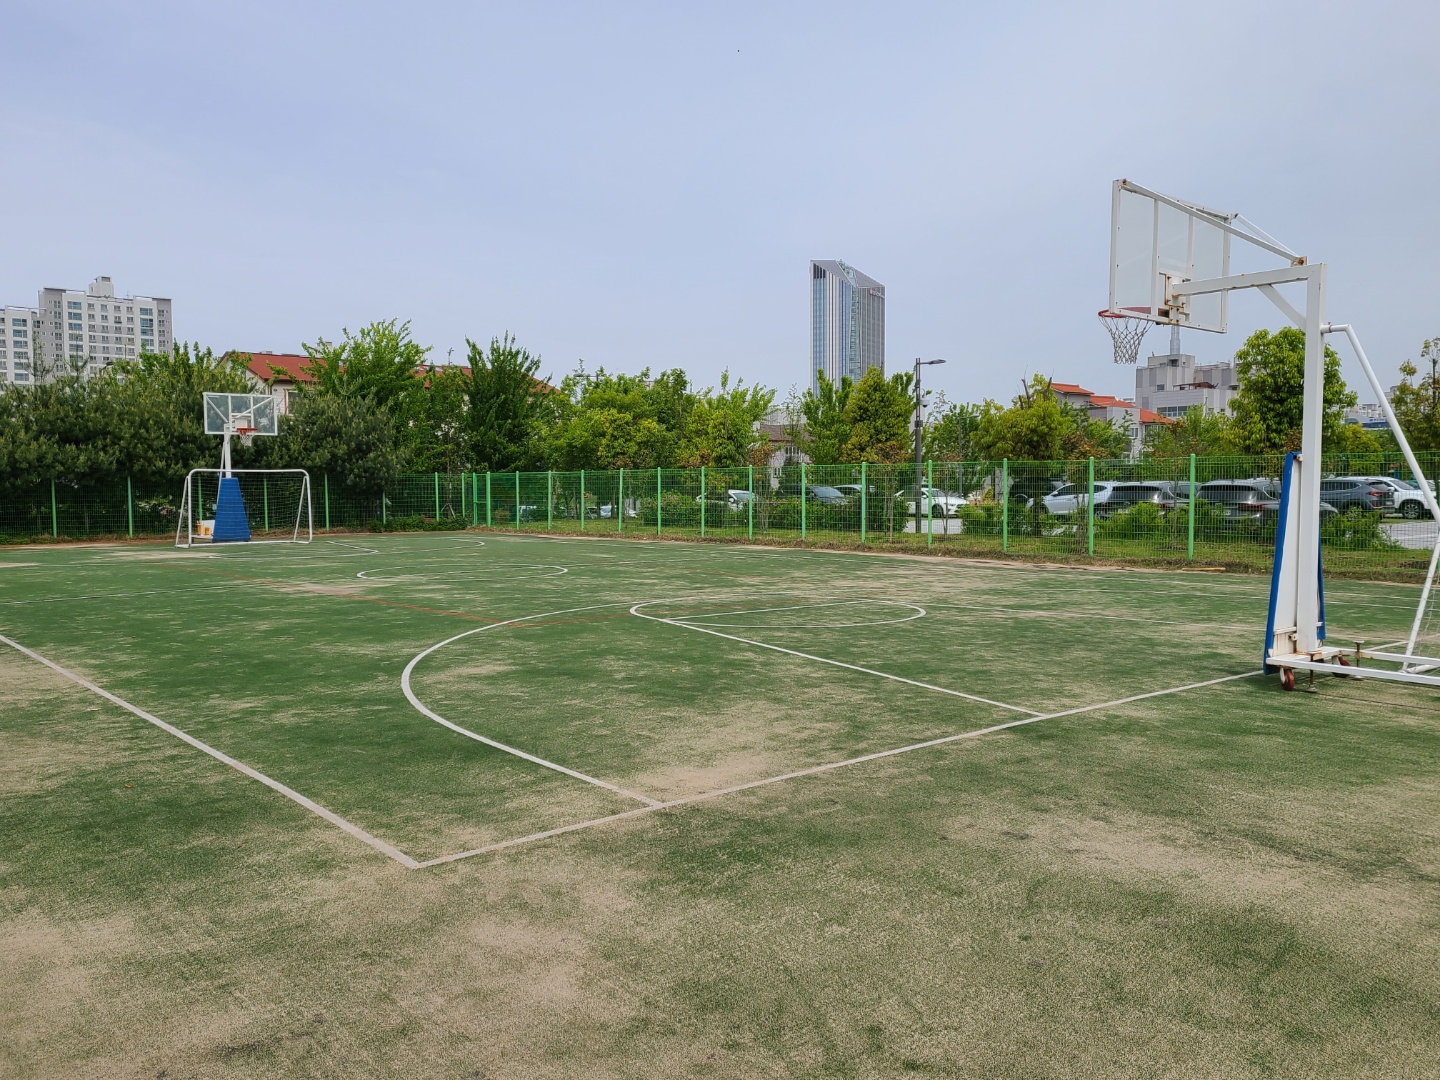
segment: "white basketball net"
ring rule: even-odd
[[[1136,363],[1140,346],[1151,325],[1149,320],[1138,318],[1114,315],[1108,311],[1103,310],[1099,313],[1100,321],[1112,338],[1114,349],[1114,363],[1132,365]]]

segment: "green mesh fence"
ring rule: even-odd
[[[930,462],[915,464],[604,470],[403,475],[380,491],[349,490],[322,472],[311,473],[316,530],[407,530],[481,527],[555,533],[591,532],[701,539],[833,543],[1042,559],[1122,559],[1266,569],[1272,558],[1281,455],[1132,460]],[[1327,456],[1324,465],[1322,540],[1328,571],[1420,580],[1437,530],[1400,454]],[[0,541],[173,536],[181,484],[118,480],[0,488]],[[1440,474],[1440,453],[1418,455],[1432,486]],[[1357,489],[1385,491],[1379,500]]]

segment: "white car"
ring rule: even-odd
[[[1072,483],[1064,485],[1048,495],[1042,497],[1042,503],[1047,513],[1056,516],[1062,516],[1075,513],[1086,505],[1088,490],[1088,483]],[[1097,502],[1107,498],[1114,482],[1095,482],[1094,491]]]
[[[957,515],[961,507],[968,505],[968,501],[964,496],[924,485],[919,487],[920,499],[920,516],[944,517]],[[913,515],[915,511],[915,490],[913,486],[897,493],[897,498],[904,500],[905,512]]]
[[[1430,513],[1419,487],[1408,482],[1386,478],[1369,478],[1393,488],[1394,511],[1407,519],[1416,520],[1427,517]],[[1433,484],[1426,480],[1426,486],[1433,492]]]
[[[694,500],[698,503],[709,501],[709,505],[736,512],[743,512],[747,510],[751,495],[747,489],[726,489],[725,493],[713,492],[707,497],[703,495],[696,496]]]

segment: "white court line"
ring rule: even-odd
[[[750,614],[851,605],[866,603],[891,603],[900,606],[915,606],[906,603],[880,600],[865,597],[852,600],[825,602],[802,602],[797,604],[760,608],[739,609],[730,611],[710,612],[699,614],[678,614],[675,618],[690,620],[740,614]]]
[[[534,576],[538,578],[558,576],[568,573],[568,568],[552,564],[537,564],[533,565],[506,565],[491,567],[470,567],[451,571],[429,572],[420,571],[401,575],[395,579],[389,579],[398,583],[410,579],[424,579],[484,574],[504,573],[509,571],[523,569],[544,569],[557,571],[558,573]],[[357,573],[356,578],[371,581],[382,581],[388,579],[374,579],[367,576],[389,570],[402,570],[406,567],[389,567],[385,568],[375,568]]]
[[[714,629],[675,620],[644,614],[638,608],[667,601],[651,601],[637,604],[630,608],[630,614],[645,619],[772,650],[785,654],[867,674],[948,695],[982,703],[1000,708],[1033,716],[1041,715],[1036,711],[947,688],[910,679],[884,672],[733,635],[726,634]]]
[[[422,869],[496,852],[545,839],[658,811],[680,807],[794,779],[820,774],[864,763],[983,736],[1048,720],[1081,714],[1261,675],[1259,670],[1231,675],[1058,712],[1031,716],[983,728],[798,770],[783,774],[551,829],[465,851],[422,861],[418,867]]]
[[[263,587],[266,583],[256,582],[246,582],[234,584],[213,586],[198,586],[186,589],[170,589],[120,593],[85,594],[81,595],[0,601],[0,606],[15,606],[76,600],[126,598],[144,596],[186,594],[190,593],[234,589]]]
[[[421,864],[406,854],[288,787],[214,748],[174,726],[135,706],[86,679],[7,637],[0,635],[0,642],[12,648],[195,748],[279,793],[352,836],[410,869],[417,869]]]
[[[580,772],[487,737],[452,722],[427,707],[418,699],[411,686],[411,675],[418,663],[431,654],[456,641],[485,631],[558,615],[625,606],[626,601],[566,609],[527,616],[474,628],[453,636],[433,645],[416,655],[403,670],[401,678],[402,690],[414,708],[427,717],[449,729],[474,740],[541,766],[640,802],[652,807],[660,805],[659,801]]]

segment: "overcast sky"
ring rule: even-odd
[[[683,367],[705,385],[723,370],[785,390],[808,379],[808,260],[840,257],[887,285],[887,368],[922,355],[949,360],[926,378],[954,399],[1009,398],[1030,371],[1128,397],[1134,375],[1116,367],[1094,312],[1106,302],[1110,182],[1118,176],[1221,209],[1240,211],[1294,249],[1330,265],[1329,317],[1355,323],[1384,379],[1440,329],[1440,84],[1434,60],[1440,13],[1435,3],[1213,3],[1187,5],[884,3],[303,3],[65,3],[7,0],[3,22],[0,301],[33,305],[39,285],[78,287],[109,273],[120,291],[173,297],[176,336],[221,348],[285,351],[379,318],[406,318],[437,358],[508,330],[544,359],[544,371]],[[1187,332],[1184,346],[1207,360],[1230,356],[1250,329],[1283,324],[1260,296],[1236,298],[1227,337]],[[1146,344],[1163,352],[1169,332],[1156,329]]]

